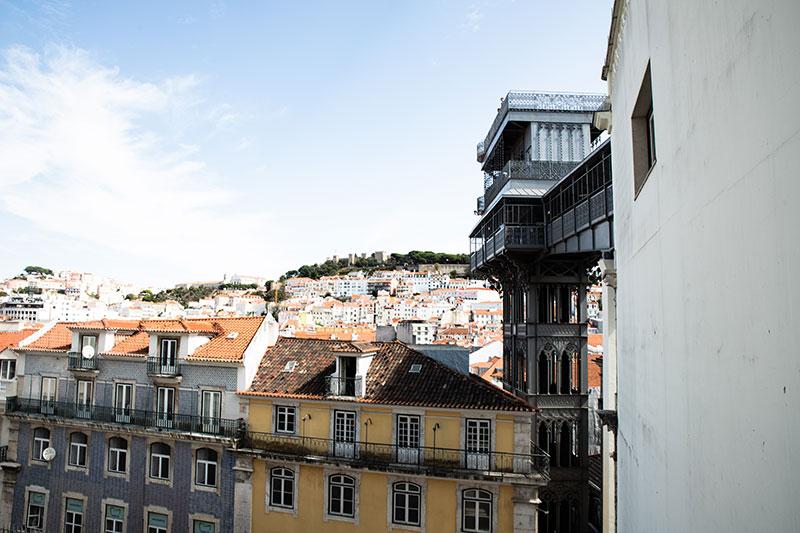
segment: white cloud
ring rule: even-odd
[[[101,249],[116,249],[155,260],[167,266],[186,265],[201,259],[210,268],[223,268],[230,256],[252,247],[243,228],[264,228],[263,215],[245,212],[236,206],[240,199],[233,186],[224,186],[199,156],[198,147],[162,135],[152,123],[175,117],[188,102],[198,102],[196,78],[189,76],[148,83],[123,77],[118,70],[97,64],[84,50],[56,47],[40,55],[27,48],[16,47],[5,50],[0,58],[0,209],[26,219],[47,231],[96,243]],[[211,112],[198,113],[213,128],[236,114],[223,104]],[[211,253],[212,248],[222,243],[230,253]]]
[[[470,7],[468,12],[466,16],[466,21],[464,27],[470,29],[474,32],[477,32],[480,28],[479,21],[484,18],[484,14],[478,9],[478,7],[474,5]]]

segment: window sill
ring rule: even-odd
[[[656,167],[657,161],[654,161],[652,166],[648,170],[645,174],[639,186],[635,189],[634,200],[635,202],[638,197],[644,186],[648,180],[651,174]]]

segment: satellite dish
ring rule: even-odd
[[[42,455],[42,456],[45,460],[49,462],[56,457],[56,450],[52,447],[48,447],[43,450]]]
[[[95,353],[95,349],[92,345],[87,345],[82,348],[82,356],[87,359],[90,359],[94,357]]]

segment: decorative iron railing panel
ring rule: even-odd
[[[236,420],[174,413],[89,405],[12,397],[6,400],[7,413],[29,414],[51,416],[70,419],[81,419],[95,422],[137,426],[147,428],[167,429],[182,432],[206,434],[232,438],[240,438],[247,427],[242,419]]]
[[[99,361],[98,357],[87,358],[82,356],[82,354],[74,352],[70,352],[68,355],[68,369],[74,371],[94,371],[99,369]]]
[[[553,111],[576,112],[594,112],[601,108],[605,102],[606,96],[601,94],[571,94],[518,91],[512,91],[507,94],[500,107],[487,135],[482,143],[478,144],[478,158],[485,156],[486,151],[497,133],[509,110],[520,111]]]
[[[181,363],[176,359],[169,360],[163,359],[157,356],[148,356],[146,363],[148,375],[177,376],[181,374]]]
[[[510,179],[523,180],[534,180],[557,181],[564,177],[577,166],[579,162],[559,161],[527,161],[511,160],[506,163],[502,171],[484,172],[491,180],[485,179],[485,182],[491,181],[491,185],[484,191],[485,205],[489,205]]]
[[[574,214],[574,210],[570,210],[565,212],[562,218],[563,222],[563,227],[564,237],[567,237],[575,233]]]
[[[604,203],[605,197],[604,191],[600,191],[592,196],[590,199],[590,217],[592,222],[596,221],[606,216],[606,211]]]
[[[361,376],[353,377],[341,377],[332,375],[326,377],[326,390],[328,395],[342,397],[359,397],[363,396],[363,380]]]
[[[248,448],[262,450],[270,454],[295,457],[299,456],[340,461],[345,460],[354,464],[434,470],[500,472],[528,474],[533,472],[549,476],[549,456],[534,445],[530,454],[520,454],[492,451],[476,451],[431,447],[402,447],[392,444],[360,442],[338,442],[332,439],[311,437],[290,437],[268,433],[248,432],[242,446]]]
[[[609,214],[613,213],[613,191],[611,186],[606,187],[606,205],[607,213]]]
[[[575,224],[577,231],[589,226],[590,222],[589,217],[589,206],[588,201],[584,201],[575,206]]]
[[[537,225],[535,226],[508,226],[504,227],[505,235],[504,247],[508,248],[543,248],[546,246],[545,237],[545,229],[544,225]]]

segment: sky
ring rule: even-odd
[[[0,265],[0,276],[13,276],[29,265],[89,272],[130,282],[167,286],[186,281],[215,280],[234,273],[274,278],[288,270],[350,253],[431,251],[467,254],[477,197],[482,193],[482,175],[475,159],[477,142],[487,134],[501,99],[510,89],[606,93],[601,77],[613,0],[540,1],[368,0],[254,2],[212,1],[131,2],[36,0],[0,0]]]

